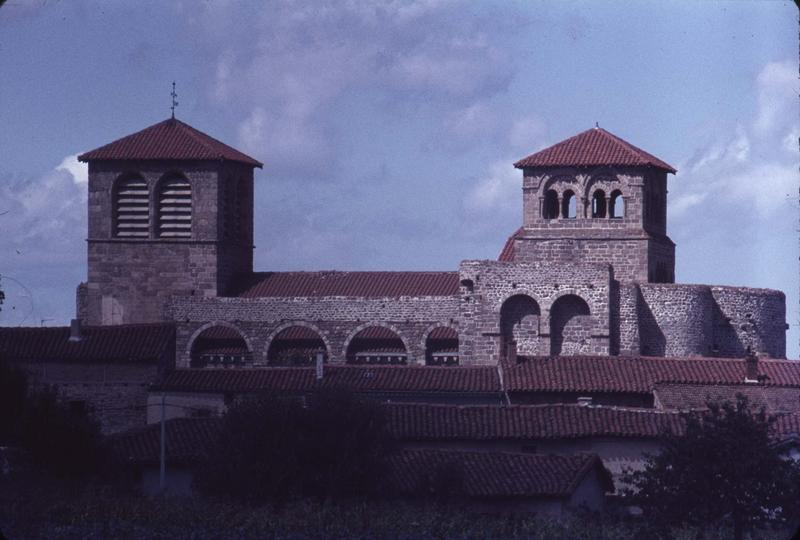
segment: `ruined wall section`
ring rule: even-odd
[[[777,358],[786,358],[785,338],[785,294],[776,290],[703,285],[630,283],[621,285],[620,298],[620,354],[638,354],[654,356],[685,356],[744,357],[748,350]]]
[[[425,363],[425,340],[429,331],[438,326],[458,327],[458,298],[453,296],[400,297],[386,298],[340,297],[289,297],[237,298],[233,297],[199,298],[177,296],[172,299],[171,311],[177,324],[177,363],[179,367],[189,367],[191,342],[202,330],[215,322],[229,322],[241,331],[252,353],[254,365],[266,365],[269,346],[277,331],[292,325],[306,326],[316,331],[326,344],[330,363],[344,363],[348,343],[357,332],[369,326],[384,326],[396,332],[404,343],[409,354],[408,363]]]
[[[501,313],[503,304],[513,296],[524,295],[534,299],[540,308],[537,354],[550,355],[551,306],[561,297],[568,295],[580,297],[589,306],[590,316],[585,318],[580,328],[570,327],[567,333],[584,341],[580,346],[570,345],[570,354],[609,354],[611,268],[607,265],[553,265],[541,263],[515,263],[492,261],[462,261],[460,268],[459,331],[461,364],[497,364],[505,353],[502,340]]]

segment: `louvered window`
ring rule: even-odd
[[[127,238],[147,238],[149,234],[150,221],[149,216],[149,192],[146,182],[140,178],[130,178],[119,182],[117,186],[115,206],[115,236]]]
[[[164,238],[180,238],[191,237],[192,217],[192,206],[191,187],[188,181],[182,178],[174,178],[162,182],[160,185],[158,205],[159,216],[158,223],[158,236]]]

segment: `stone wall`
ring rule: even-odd
[[[106,363],[77,364],[73,363],[18,361],[14,363],[24,369],[31,377],[34,385],[54,385],[62,399],[77,406],[85,405],[100,423],[103,433],[109,434],[145,425],[147,418],[146,404],[150,385],[159,381],[159,366],[151,364],[127,364],[123,365]]]
[[[609,302],[611,271],[608,265],[554,265],[538,263],[512,263],[493,261],[463,261],[460,268],[461,294],[458,319],[459,323],[460,354],[461,364],[495,364],[507,353],[506,346],[508,335],[504,336],[502,321],[503,304],[520,294],[533,300],[539,309],[540,317],[525,322],[525,331],[535,338],[525,343],[518,335],[514,336],[521,354],[550,355],[552,344],[552,309],[561,298],[575,295],[587,304],[590,316],[581,315],[566,328],[570,354],[608,354],[610,331]],[[526,328],[538,320],[538,329]]]
[[[779,291],[738,287],[673,284],[643,284],[622,284],[620,291],[620,353],[659,356],[698,356],[743,357],[748,349],[776,358],[785,358],[785,295]]]
[[[371,298],[325,297],[279,297],[249,298],[221,297],[215,298],[173,297],[171,310],[177,323],[177,362],[179,367],[189,367],[192,342],[205,329],[218,323],[238,329],[248,345],[255,365],[266,365],[267,352],[274,337],[282,330],[291,326],[306,326],[317,332],[325,343],[330,363],[344,363],[348,344],[358,332],[370,326],[383,326],[397,333],[409,354],[408,363],[425,363],[425,341],[430,331],[439,326],[458,327],[458,297],[434,297]]]

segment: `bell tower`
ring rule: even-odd
[[[169,320],[168,305],[172,295],[218,296],[228,293],[238,276],[252,272],[253,240],[253,172],[261,163],[182,122],[173,117],[79,156],[89,166],[88,205],[88,280],[78,287],[78,316],[95,325],[152,322]]]
[[[523,226],[509,241],[501,256],[501,260],[525,262],[545,262],[554,264],[607,263],[613,267],[615,280],[624,281],[674,283],[675,245],[667,235],[666,220],[667,174],[676,172],[674,168],[659,159],[601,128],[596,127],[515,162],[515,167],[523,171]]]

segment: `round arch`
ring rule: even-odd
[[[270,333],[266,341],[262,354],[263,361],[270,365],[270,351],[279,335],[292,328],[303,328],[315,334],[324,347],[324,362],[330,360],[331,348],[330,343],[328,339],[318,326],[304,321],[295,321],[281,324]]]
[[[112,215],[112,236],[122,238],[149,238],[151,229],[151,193],[150,186],[147,180],[140,172],[131,170],[121,174],[114,179],[111,188],[111,202],[110,206]]]
[[[508,359],[518,354],[528,356],[537,354],[539,348],[541,309],[538,303],[532,295],[522,292],[516,292],[504,299],[500,307],[499,314],[499,326],[501,338],[500,347],[500,355]]]
[[[391,331],[402,345],[404,350],[405,363],[409,363],[413,360],[412,349],[408,340],[404,334],[395,326],[391,324],[383,322],[368,322],[360,325],[348,334],[343,346],[342,355],[346,362],[350,361],[351,346],[354,340],[365,330],[372,328],[382,328]]]
[[[213,363],[220,363],[224,365],[248,363],[253,354],[253,347],[249,339],[241,329],[227,321],[215,321],[204,324],[195,331],[187,342],[186,354],[190,359],[190,365]],[[208,330],[223,329],[216,336]],[[200,357],[220,357],[213,360]],[[243,351],[241,345],[237,341],[244,345]]]
[[[154,199],[155,221],[154,225],[156,236],[160,238],[192,238],[194,206],[194,191],[188,177],[181,171],[171,169],[163,174],[154,185]]]
[[[585,347],[591,335],[593,323],[590,306],[587,301],[577,294],[566,293],[557,297],[552,303],[549,309],[550,345],[550,352],[552,356],[576,354],[586,352]]]
[[[424,333],[420,350],[424,351],[426,365],[459,365],[459,338],[457,330],[454,325],[445,323],[437,323],[428,327]]]

